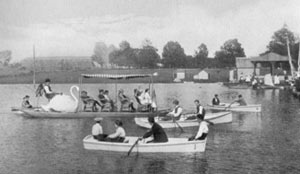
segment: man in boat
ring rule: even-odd
[[[30,98],[27,94],[24,98],[23,96],[22,107],[23,108],[32,108],[32,106],[29,101],[29,97]]]
[[[85,90],[81,91],[81,96],[80,96],[82,101],[84,105],[84,111],[85,111],[88,104],[92,105],[92,111],[94,112],[98,111],[97,104],[100,107],[102,107],[100,103],[98,101],[87,95],[88,94],[87,91],[83,91]]]
[[[228,107],[230,107],[233,103],[237,103],[241,106],[246,106],[247,104],[241,94],[239,96],[238,94],[238,99],[234,100]]]
[[[215,96],[212,100],[212,105],[219,105],[220,103],[220,101],[218,97],[218,94],[215,94]]]
[[[209,123],[205,121],[204,120],[204,116],[202,115],[197,115],[198,120],[199,118],[200,123],[198,131],[196,135],[189,138],[188,140],[191,141],[200,140],[204,140],[207,136],[209,130],[208,127]]]
[[[44,85],[43,83],[43,88],[45,95],[45,96],[49,101],[56,95],[61,94],[63,93],[57,93],[52,91],[50,84],[51,81],[48,77],[45,81]]]
[[[183,109],[179,106],[179,101],[177,100],[175,100],[173,101],[174,109],[170,112],[164,117],[161,119],[165,121],[174,119],[175,120],[179,120],[182,114]]]
[[[116,120],[114,125],[116,129],[115,133],[113,133],[107,136],[106,140],[104,141],[117,142],[124,142],[126,134],[125,130],[124,130],[122,121],[118,120]]]
[[[146,143],[159,143],[168,142],[168,138],[163,128],[157,123],[155,121],[154,117],[148,117],[148,121],[151,126],[151,129],[142,136],[144,137],[142,137]],[[144,139],[151,137],[152,135],[152,139],[147,141],[147,140]]]
[[[96,123],[93,125],[92,130],[92,134],[94,138],[95,139],[101,141],[106,140],[104,139],[108,136],[105,134],[103,134],[103,130],[101,124],[101,120],[102,122],[103,118],[96,118],[94,119]]]
[[[120,89],[118,95],[119,100],[121,104],[120,111],[124,110],[123,109],[123,106],[126,104],[128,104],[128,106],[133,113],[135,110],[134,105],[133,107],[133,102],[129,97],[124,94],[124,90],[122,89]]]

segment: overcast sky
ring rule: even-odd
[[[142,41],[146,38],[150,39],[155,47],[161,52],[165,44],[169,41],[178,41],[184,49],[186,54],[193,55],[198,46],[202,43],[206,44],[209,50],[209,56],[214,56],[214,54],[227,39],[237,38],[242,45],[247,56],[255,56],[265,51],[273,33],[286,23],[291,31],[300,33],[300,0],[295,0],[0,0],[0,50],[12,50],[14,61],[32,56],[32,45],[35,44],[37,56],[92,56],[95,42],[103,41],[107,44],[113,44],[117,46],[122,40],[126,40],[134,47],[141,47]]]

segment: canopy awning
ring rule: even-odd
[[[131,74],[127,75],[121,74],[82,74],[80,75],[84,78],[104,78],[117,80],[120,79],[125,79],[142,78],[154,76],[151,74]]]

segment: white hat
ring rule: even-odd
[[[102,121],[104,119],[101,117],[97,117],[93,120],[98,121]]]

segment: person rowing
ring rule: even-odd
[[[194,99],[194,103],[196,107],[196,112],[191,116],[189,116],[185,119],[189,120],[193,120],[196,119],[198,115],[200,115],[204,117],[205,115],[205,111],[204,107],[200,104],[200,101],[196,99],[195,101]]]
[[[46,81],[45,82],[40,84],[36,90],[36,97],[43,96],[41,95],[45,94],[45,96],[48,100],[49,101],[56,95],[62,95],[62,93],[53,92],[50,85],[51,80],[48,78],[44,80]]]
[[[181,109],[183,108],[179,106],[179,102],[178,100],[174,100],[172,104],[173,104],[174,108],[171,112],[167,113],[167,115],[161,119],[164,121],[171,120],[173,119],[174,121],[179,120],[182,114],[183,109]]]
[[[147,143],[159,143],[168,142],[168,138],[163,128],[157,123],[155,121],[154,117],[148,117],[148,121],[151,126],[151,129],[143,135],[142,139]],[[148,140],[149,136],[150,138],[152,135],[152,138]]]
[[[227,108],[231,107],[232,104],[237,103],[241,106],[246,106],[247,104],[241,94],[239,94],[237,99],[235,100],[231,103],[229,105]]]
[[[202,115],[197,115],[197,119],[198,118],[200,122],[198,131],[196,135],[189,138],[188,141],[204,140],[207,137],[209,129],[208,128],[209,123],[206,121],[204,121],[204,116]]]

